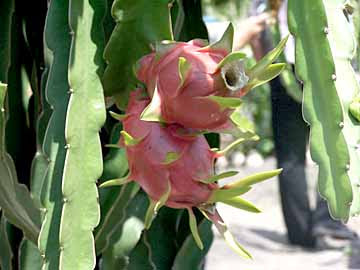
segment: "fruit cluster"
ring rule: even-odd
[[[123,122],[122,137],[120,143],[126,150],[129,166],[129,174],[123,179],[111,180],[102,186],[119,185],[135,180],[149,196],[150,204],[145,220],[145,228],[149,227],[154,216],[162,205],[174,208],[184,208],[188,210],[191,231],[198,246],[203,247],[198,231],[193,208],[197,207],[205,216],[213,222],[232,248],[245,257],[250,257],[249,253],[240,246],[230,234],[215,207],[217,201],[251,212],[260,212],[257,208],[240,196],[251,189],[252,185],[276,175],[282,170],[266,172],[250,176],[228,185],[220,186],[217,181],[226,177],[234,176],[237,172],[231,171],[215,176],[214,169],[214,160],[245,140],[254,140],[258,137],[243,124],[243,120],[236,110],[242,104],[241,97],[251,89],[274,78],[283,70],[285,64],[272,64],[283,49],[286,39],[253,67],[246,71],[244,63],[246,55],[240,52],[232,52],[233,28],[231,23],[218,43],[208,45],[202,40],[193,40],[189,42],[179,42],[165,41],[156,45],[155,51],[140,60],[137,71],[137,77],[145,86],[145,90],[140,88],[132,92],[125,115],[112,115]],[[231,133],[238,139],[223,150],[210,148],[203,134],[207,132]]]

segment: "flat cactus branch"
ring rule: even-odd
[[[333,218],[347,221],[350,216],[360,212],[360,158],[359,153],[353,146],[357,144],[360,138],[360,126],[353,121],[348,113],[351,100],[359,94],[359,86],[350,63],[354,51],[355,45],[351,27],[344,13],[342,0],[329,1],[315,0],[306,0],[302,1],[290,0],[288,6],[289,29],[296,39],[296,64],[295,68],[298,78],[304,83],[303,96],[303,117],[310,126],[310,149],[311,157],[319,165],[318,184],[320,195],[327,200],[330,212]]]
[[[38,241],[38,247],[43,258],[42,270],[59,269],[60,246],[59,239],[60,223],[62,208],[62,194],[61,187],[66,153],[65,126],[66,113],[69,99],[68,69],[71,39],[69,25],[68,26],[69,1],[50,1],[45,24],[44,39],[45,54],[47,77],[43,77],[43,84],[45,84],[45,96],[50,108],[50,118],[47,124],[43,145],[44,156],[48,164],[40,193],[40,200],[43,207],[43,216],[42,225]]]
[[[59,238],[61,244],[60,251],[60,264],[59,269],[93,269],[96,263],[94,231],[100,221],[100,213],[99,196],[96,182],[101,177],[103,170],[102,150],[99,133],[106,120],[106,114],[105,101],[101,78],[105,65],[102,57],[104,48],[105,39],[103,25],[106,7],[103,0],[95,0],[91,2],[84,0],[69,0],[69,19],[68,24],[73,34],[70,50],[68,72],[68,81],[70,88],[68,95],[70,96],[66,114],[65,130],[66,146],[66,156],[62,181],[63,207],[62,211]],[[81,226],[74,226],[74,224],[81,224]],[[78,256],[79,249],[82,255]]]

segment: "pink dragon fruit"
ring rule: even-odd
[[[221,131],[229,129],[233,126],[230,117],[234,110],[242,104],[240,98],[252,88],[269,80],[278,75],[285,66],[281,64],[270,65],[281,51],[284,44],[275,50],[276,54],[264,58],[258,65],[246,72],[245,71],[243,62],[245,55],[239,52],[232,52],[233,29],[230,24],[222,39],[213,45],[206,46],[202,40],[193,40],[189,42],[177,42],[163,43],[158,45],[155,52],[145,56],[140,60],[137,75],[138,79],[146,84],[148,93],[152,98],[151,104],[147,107],[142,115],[142,120],[159,121],[170,123],[176,123],[192,129],[215,131]]]
[[[167,123],[177,123],[190,128],[213,130],[224,126],[227,122],[231,113],[235,107],[241,104],[241,101],[236,98],[240,96],[240,90],[245,86],[247,79],[241,62],[236,66],[223,73],[219,64],[229,52],[222,50],[214,50],[210,48],[203,47],[200,41],[195,40],[187,43],[179,43],[173,44],[170,50],[162,55],[159,60],[156,52],[146,56],[140,61],[140,68],[138,72],[138,78],[146,84],[148,89],[149,95],[153,96],[153,101],[157,102],[156,106],[159,106],[158,111],[161,115],[161,120]],[[232,106],[224,107],[222,101],[226,101],[225,97],[232,101]]]
[[[117,116],[123,123],[122,138],[119,145],[125,146],[129,165],[129,173],[125,178],[106,181],[102,186],[120,185],[132,181],[136,181],[149,196],[150,204],[145,220],[145,227],[148,228],[154,215],[164,205],[174,208],[184,208],[188,210],[191,231],[198,246],[203,247],[197,228],[196,221],[192,208],[197,207],[203,212],[206,217],[213,221],[218,229],[233,249],[245,257],[250,257],[249,253],[240,246],[230,234],[216,210],[214,204],[216,202],[222,202],[241,209],[253,212],[260,212],[257,208],[238,196],[250,190],[252,184],[259,182],[278,174],[279,170],[251,176],[231,184],[221,187],[215,182],[222,178],[234,175],[238,172],[228,172],[218,175],[214,175],[214,159],[223,154],[232,147],[244,139],[238,140],[223,151],[216,151],[216,149],[210,149],[204,135],[188,136],[185,128],[177,124],[164,124],[156,122],[142,121],[140,116],[145,107],[150,103],[150,99],[139,89],[131,93],[127,110],[124,116]]]
[[[166,125],[162,125],[156,122],[148,122],[140,120],[140,115],[146,106],[150,103],[150,99],[141,97],[141,89],[131,93],[131,95],[126,116],[123,121],[123,128],[127,137],[123,141],[126,147],[130,173],[128,178],[138,182],[153,201],[159,201],[162,196],[167,192],[170,185],[170,193],[165,204],[170,207],[175,208],[186,208],[196,206],[207,201],[212,193],[212,190],[218,187],[216,183],[205,184],[200,181],[210,178],[213,174],[213,170],[216,153],[211,151],[207,142],[204,136],[181,136],[178,131],[181,127],[176,124]],[[131,136],[133,143],[128,141]]]

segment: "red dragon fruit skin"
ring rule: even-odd
[[[217,184],[204,184],[198,180],[210,178],[213,174],[213,168],[215,155],[210,149],[206,139],[202,136],[191,137],[179,135],[177,131],[179,127],[178,125],[169,125],[165,126],[157,122],[151,122],[143,121],[139,119],[141,113],[151,100],[141,97],[141,91],[137,90],[131,94],[126,117],[123,121],[124,130],[139,142],[134,145],[126,145],[126,149],[129,165],[130,174],[128,178],[138,182],[152,200],[157,201],[168,191],[168,183],[170,184],[171,192],[167,200],[166,205],[173,208],[186,208],[196,206],[207,201],[212,194],[212,190],[217,188]],[[170,153],[176,153],[177,157],[169,161],[166,160]]]
[[[138,74],[138,78],[146,84],[150,96],[159,95],[161,116],[162,120],[168,123],[178,123],[189,128],[209,130],[214,130],[221,127],[226,124],[233,109],[223,108],[215,101],[208,98],[209,96],[230,97],[239,97],[241,94],[241,88],[245,84],[239,80],[246,80],[246,76],[239,66],[236,66],[239,72],[235,78],[235,82],[229,80],[228,82],[235,85],[229,88],[222,75],[218,65],[226,56],[229,52],[219,49],[213,49],[209,47],[204,47],[201,42],[196,40],[185,43],[175,43],[166,53],[159,56],[157,52],[155,52],[142,58]],[[182,80],[179,74],[179,58],[186,62]]]

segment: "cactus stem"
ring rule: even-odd
[[[329,28],[328,27],[324,27],[324,29],[323,30],[326,35],[329,33]]]

